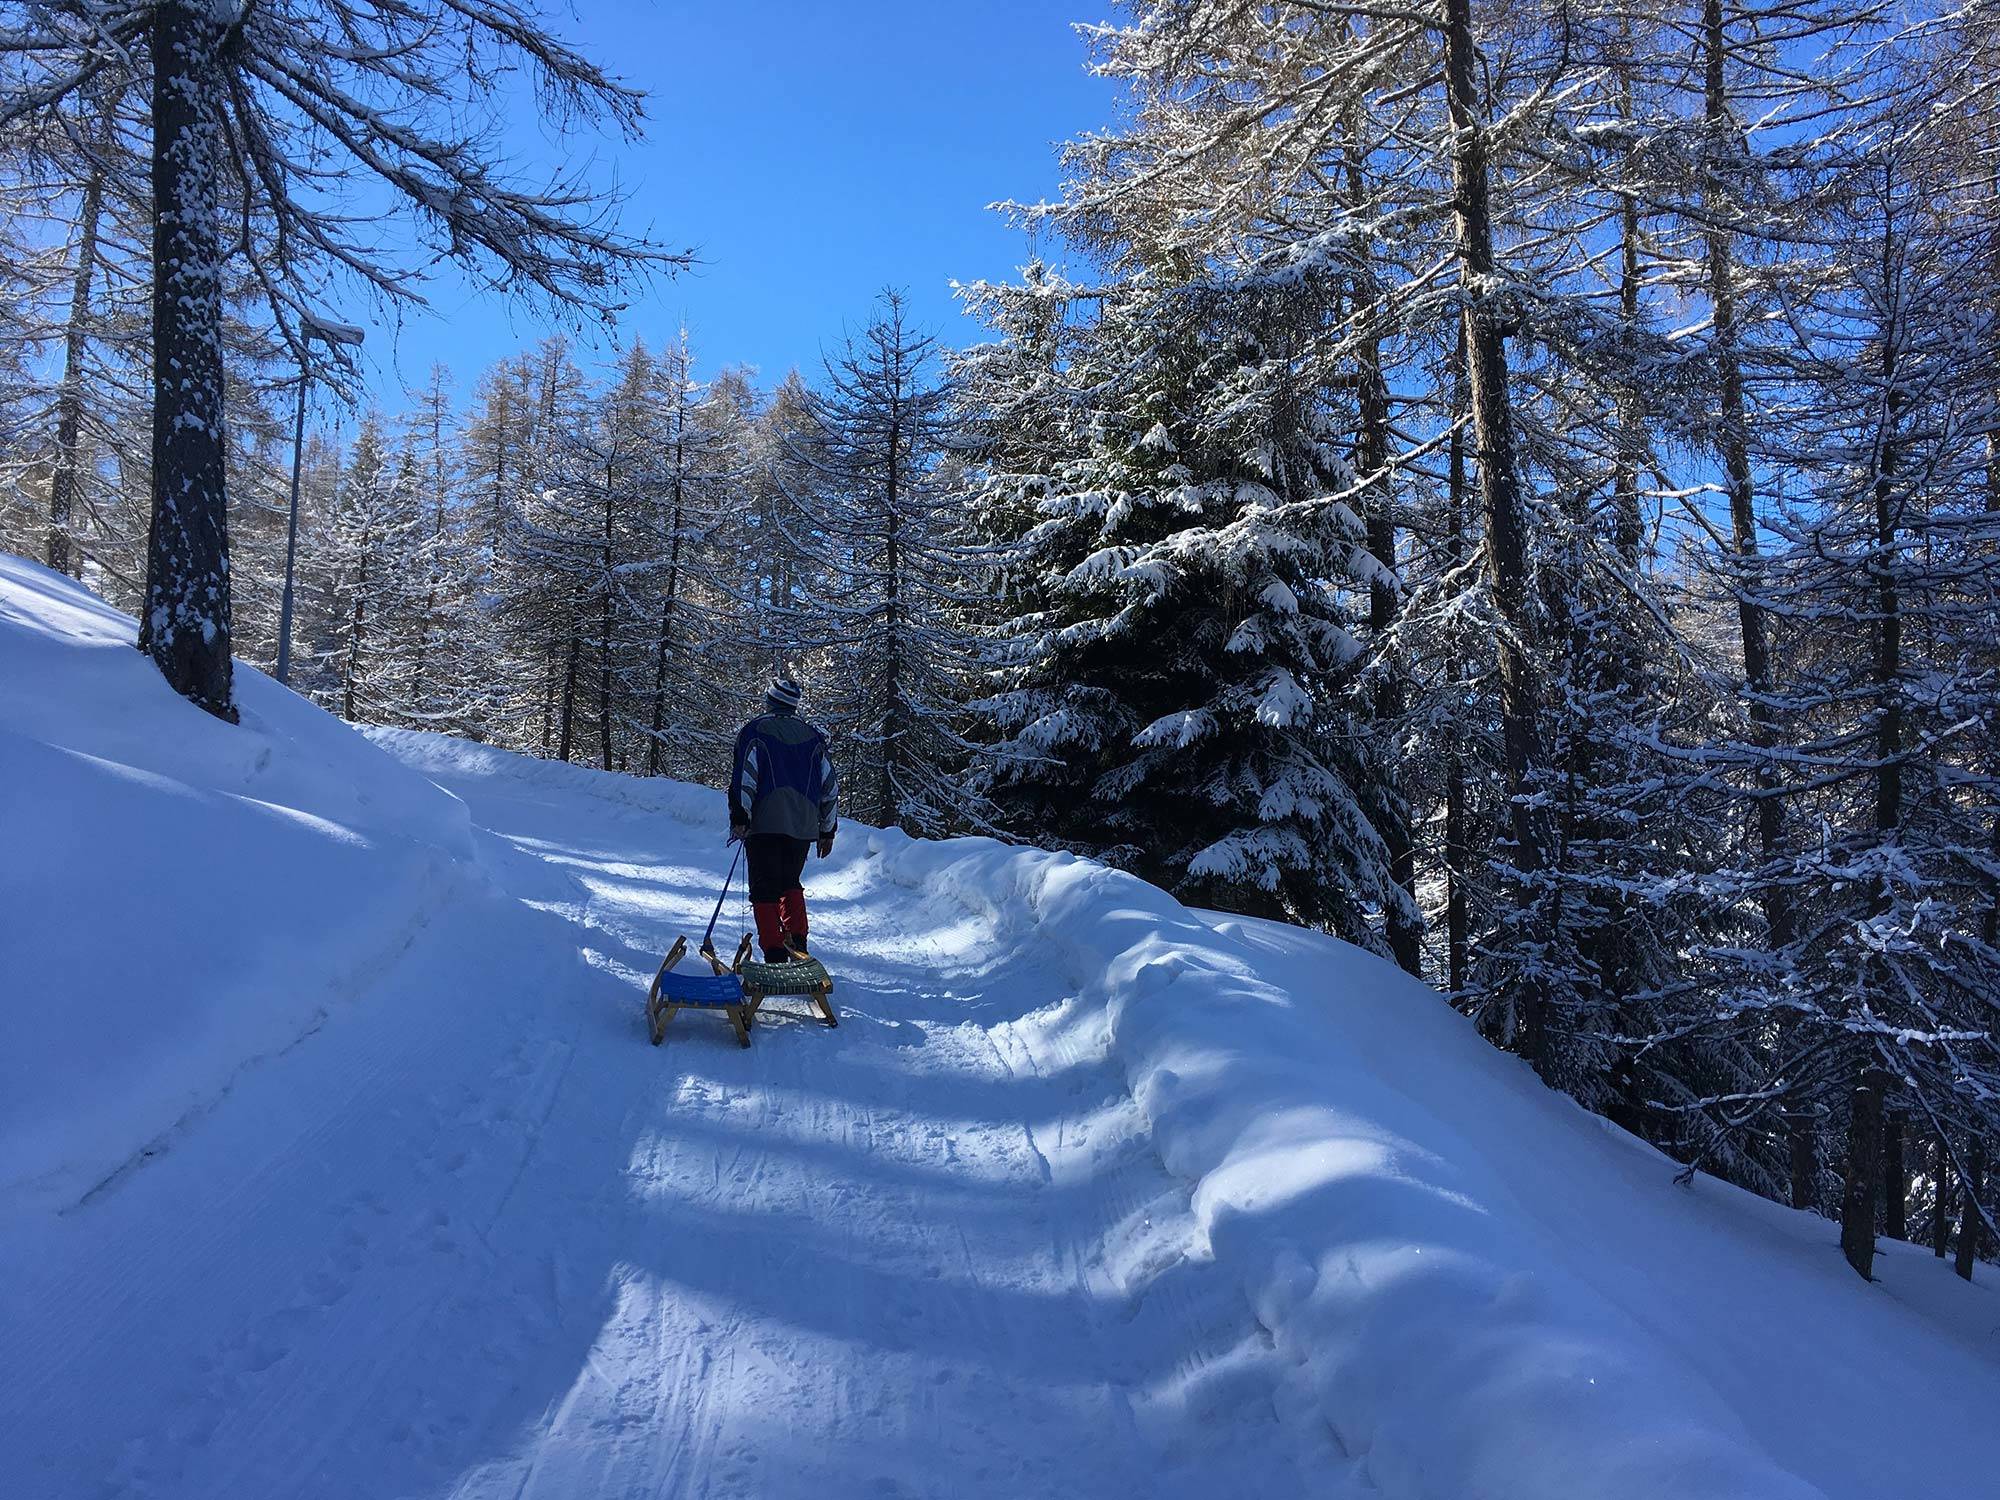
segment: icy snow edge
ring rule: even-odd
[[[1534,1151],[1542,1142],[1468,1140],[1447,1098],[1466,1068],[1519,1067],[1488,1048],[1434,993],[1379,961],[1327,940],[1313,962],[1256,947],[1241,923],[1206,923],[1152,885],[1087,860],[975,839],[928,844],[891,832],[868,835],[882,879],[956,900],[1012,941],[1033,942],[1076,979],[1083,1000],[1105,1007],[1113,1049],[1168,1168],[1191,1183],[1194,1214],[1217,1264],[1235,1279],[1280,1352],[1294,1364],[1328,1428],[1369,1481],[1394,1500],[1805,1500],[1823,1493],[1770,1460],[1719,1396],[1621,1310],[1562,1266],[1485,1152]],[[1389,986],[1395,1002],[1436,1011],[1418,1026],[1445,1056],[1409,1056],[1393,1078],[1343,1036],[1342,991]]]

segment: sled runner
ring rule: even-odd
[[[707,941],[700,950],[713,972],[706,974],[676,972],[675,967],[687,952],[687,938],[679,937],[664,959],[649,992],[646,1011],[651,1041],[656,1046],[662,1042],[667,1023],[683,1008],[722,1010],[730,1021],[741,1046],[748,1047],[756,1013],[766,999],[775,996],[810,996],[826,1025],[837,1025],[837,1017],[829,998],[833,981],[818,959],[803,957],[789,963],[748,962],[752,938],[746,933],[731,964],[725,965]]]

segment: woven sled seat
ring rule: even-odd
[[[744,990],[767,996],[812,994],[830,988],[832,981],[823,965],[814,957],[793,962],[777,963],[745,961],[738,970]]]

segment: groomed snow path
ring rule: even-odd
[[[645,1043],[640,1000],[659,954],[678,932],[700,933],[721,867],[719,800],[407,735],[378,741],[466,801],[483,879],[444,872],[396,951],[332,985],[315,1029],[240,1071],[151,1146],[64,1208],[0,1236],[1,1460],[8,1495],[24,1497],[687,1497],[1336,1495],[1366,1491],[1232,1281],[1199,1251],[1185,1187],[1164,1169],[1107,1048],[1105,1011],[1077,1004],[1029,945],[1000,943],[958,903],[873,878],[863,831],[810,873],[816,945],[839,977],[837,1030],[806,1022],[799,1002],[773,1001],[746,1052],[718,1016],[682,1013],[657,1051]],[[740,934],[743,910],[732,893],[720,931]]]

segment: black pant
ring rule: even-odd
[[[802,873],[812,841],[780,834],[752,832],[744,836],[748,872],[747,876],[749,895],[752,903],[777,902],[801,885]]]

